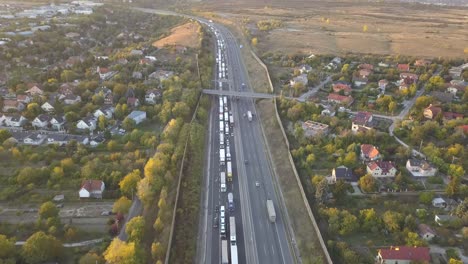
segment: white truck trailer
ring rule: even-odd
[[[269,217],[270,220],[273,224],[276,220],[276,215],[274,205],[272,200],[267,200],[266,202],[267,210]]]

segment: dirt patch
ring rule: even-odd
[[[176,27],[171,30],[171,34],[167,37],[161,39],[153,43],[153,47],[154,46],[158,48],[162,48],[166,46],[180,46],[194,48],[200,48],[200,38],[198,32],[199,25],[192,23],[187,23]]]

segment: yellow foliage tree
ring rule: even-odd
[[[365,25],[363,27],[363,32],[367,32],[368,31],[368,27],[369,26]]]
[[[252,46],[256,47],[258,43],[258,39],[255,37],[253,38],[252,38],[251,42]]]
[[[134,242],[126,243],[117,238],[115,238],[103,254],[106,261],[110,264],[134,264],[143,263],[141,258],[141,254],[138,253]]]

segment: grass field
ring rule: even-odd
[[[239,25],[244,24],[249,29],[253,36],[258,36],[259,40],[258,48],[262,52],[274,52],[278,51],[284,54],[338,54],[353,53],[406,55],[426,57],[468,57],[468,53],[464,53],[464,49],[468,47],[468,25],[467,8],[461,8],[396,3],[361,1],[321,1],[317,0],[305,1],[293,0],[291,1],[238,1],[234,2],[218,1],[203,5],[204,10],[216,13],[221,18],[232,21]],[[258,30],[256,23],[261,20],[275,19],[283,22],[281,27],[267,32]]]

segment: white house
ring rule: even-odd
[[[64,104],[69,105],[77,104],[77,103],[81,102],[81,97],[73,94],[69,94],[65,96],[64,95],[63,100]]]
[[[98,118],[100,116],[105,116],[107,120],[112,118],[115,111],[115,108],[111,106],[102,106],[102,107],[98,109],[93,113],[94,117]]]
[[[136,111],[132,111],[127,117],[135,121],[136,124],[138,124],[146,120],[146,112],[142,111],[138,111],[134,110]]]
[[[373,119],[373,117],[372,113],[368,112],[358,112],[352,121],[352,131],[355,132],[361,131],[366,131],[372,129],[371,123]]]
[[[156,104],[156,101],[163,96],[160,90],[152,89],[147,91],[146,90],[145,97],[145,102],[148,104]]]
[[[308,84],[308,78],[307,74],[302,74],[300,75],[295,77],[291,80],[290,81],[290,85],[293,86],[298,83],[302,83],[305,88]]]
[[[437,208],[445,208],[447,206],[447,202],[442,198],[438,197],[432,200],[432,205]]]
[[[47,128],[51,119],[51,118],[49,115],[45,114],[41,114],[35,118],[32,122],[32,125],[37,128],[43,128],[41,129]]]
[[[47,138],[47,144],[56,144],[62,146],[67,144],[70,140],[70,139],[69,135],[65,134],[49,134]]]
[[[437,171],[437,169],[424,160],[410,159],[407,160],[406,166],[407,170],[415,177],[430,177],[435,175]]]
[[[84,180],[79,191],[79,197],[82,198],[102,198],[103,191],[105,190],[105,185],[103,181],[99,180]]]
[[[92,138],[90,141],[90,145],[94,147],[105,142],[105,140],[104,135],[103,137],[101,133],[100,135],[97,136]]]
[[[377,178],[388,177],[395,177],[397,171],[393,163],[388,161],[374,161],[367,164],[367,173],[371,174],[372,176]]]
[[[29,145],[41,145],[47,137],[47,136],[42,134],[36,133],[34,133],[24,138],[23,143]]]
[[[46,102],[41,105],[41,109],[45,111],[46,112],[51,112],[55,111],[55,108],[48,102]]]
[[[63,116],[56,116],[51,118],[50,123],[52,127],[52,129],[57,130],[62,130],[63,127],[65,123],[65,120]]]
[[[96,119],[93,117],[88,117],[78,121],[78,122],[76,126],[78,129],[87,130],[85,129],[92,131],[96,129]]]
[[[27,119],[20,115],[17,115],[13,116],[7,116],[5,120],[5,124],[6,126],[15,127],[22,127],[27,121]]]

